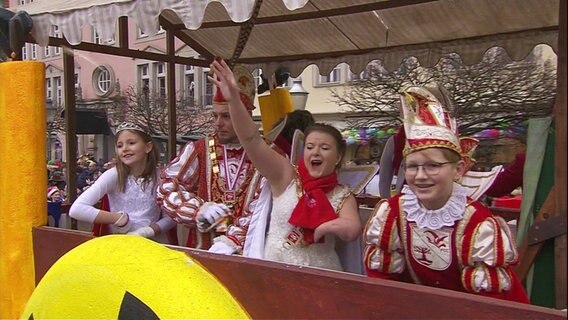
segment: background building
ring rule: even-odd
[[[109,160],[114,154],[112,131],[114,126],[111,107],[123,98],[123,93],[128,90],[140,95],[165,96],[167,80],[165,63],[147,60],[127,58],[75,50],[75,77],[78,143],[78,154],[90,153],[97,160]],[[58,115],[64,108],[62,47],[40,47],[35,44],[28,43],[22,48],[23,59],[42,61],[46,64],[46,93],[48,113],[47,153],[47,159],[65,159],[66,142],[63,133],[57,129],[61,127],[62,122]],[[347,64],[339,64],[327,75],[320,75],[317,67],[312,65],[305,68],[300,77],[303,88],[309,93],[305,109],[312,112],[317,120],[330,123],[341,129],[346,125],[346,118],[354,116],[354,112],[343,110],[331,99],[330,91],[335,90],[340,93],[353,82],[363,78],[365,73],[353,74]],[[176,84],[178,100],[188,99],[205,113],[212,102],[213,88],[207,80],[208,69],[187,65],[176,65]],[[129,21],[129,48],[158,53],[165,53],[165,33],[162,29],[153,35],[143,33],[133,21]],[[348,158],[370,157],[373,161],[379,156],[381,145],[372,146],[350,145]],[[91,26],[87,25],[82,29],[84,41],[100,44],[115,45],[115,39],[102,39]],[[175,46],[177,56],[196,57],[198,53],[176,38]],[[47,0],[4,0],[14,12],[20,6],[30,2]],[[547,57],[553,54],[549,47],[540,47],[541,55]],[[51,36],[62,37],[58,26],[51,26]],[[260,111],[257,107],[253,113],[254,119],[260,122]],[[263,70],[255,70],[254,75],[259,80]],[[291,78],[288,83],[289,88],[293,82]],[[258,96],[255,105],[258,105]]]
[[[104,117],[108,108],[113,104],[123,91],[130,88],[141,94],[166,95],[166,68],[165,63],[153,61],[120,57],[75,50],[75,77],[78,143],[78,154],[91,153],[95,159],[109,160],[113,155],[112,135],[96,125],[86,133],[82,128],[89,117]],[[337,105],[330,101],[330,89],[341,87],[350,81],[353,77],[347,65],[339,65],[327,76],[320,76],[316,66],[308,66],[301,75],[302,84],[309,94],[306,109],[314,113],[317,120],[340,124],[341,119]],[[46,65],[46,87],[47,109],[64,110],[62,47],[40,47],[36,44],[27,43],[23,48],[22,55],[24,60],[32,60],[43,61]],[[208,69],[186,65],[176,65],[176,87],[178,91],[178,99],[189,98],[197,105],[206,108],[212,104],[213,87],[207,80]],[[131,48],[145,51],[165,53],[165,33],[162,29],[155,35],[144,34],[133,21],[129,21],[129,39]],[[62,159],[66,161],[64,152],[66,144],[63,134],[57,134],[57,122],[63,123],[55,117],[48,122],[48,146],[46,151],[48,159]],[[100,44],[114,44],[114,39],[102,40],[92,27],[87,25],[82,29],[84,41]],[[177,56],[197,57],[196,52],[176,38],[175,46]],[[5,0],[11,10],[16,11],[19,7],[35,0]],[[58,37],[62,36],[58,26],[52,26],[51,36]],[[260,112],[258,107],[252,115],[260,122]],[[258,70],[254,72],[257,77],[263,72]],[[110,132],[116,124],[110,123]],[[292,85],[291,78],[287,84]],[[89,113],[84,109],[92,109]],[[93,112],[101,109],[101,113]],[[255,104],[258,106],[258,97]]]

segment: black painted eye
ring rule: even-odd
[[[139,299],[130,293],[126,291],[120,307],[118,318],[120,320],[147,320],[159,319],[152,309]]]

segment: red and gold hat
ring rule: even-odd
[[[470,137],[459,137],[456,120],[450,116],[445,109],[447,100],[439,89],[434,87],[430,88],[415,86],[410,86],[403,90],[401,97],[401,102],[404,120],[404,128],[406,135],[406,142],[403,151],[404,157],[412,152],[435,147],[452,150],[461,155],[466,164],[466,168],[469,169],[475,161],[472,157],[473,153],[479,142],[477,139]]]
[[[251,73],[247,69],[239,65],[235,65],[232,69],[238,87],[240,92],[240,98],[243,103],[247,109],[251,112],[255,109],[254,105],[255,91],[256,93],[254,79]],[[221,91],[217,87],[215,94],[213,98],[213,103],[218,105],[227,104],[227,102]]]

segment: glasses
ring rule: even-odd
[[[456,162],[447,161],[449,162],[431,162],[420,165],[414,164],[407,165],[403,168],[405,168],[405,172],[411,175],[415,175],[418,174],[419,168],[422,167],[422,168],[426,174],[431,176],[439,174],[440,171],[442,167],[448,164],[452,164]]]

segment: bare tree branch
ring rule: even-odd
[[[129,87],[121,93],[120,98],[109,108],[108,112],[110,121],[115,124],[125,120],[132,121],[144,128],[152,135],[168,135],[168,129],[167,96],[158,94],[149,94],[148,90],[137,91],[134,87]],[[197,105],[193,97],[185,97],[181,99],[178,99],[176,109],[176,132],[178,136],[193,135],[204,135],[212,131],[211,112],[202,106]]]
[[[488,52],[480,63],[469,66],[464,65],[457,54],[452,54],[445,57],[432,69],[422,68],[414,57],[406,59],[398,70],[390,73],[377,61],[370,64],[361,79],[352,83],[342,94],[332,90],[332,100],[344,110],[353,112],[362,116],[348,120],[348,126],[352,129],[364,127],[391,127],[400,123],[398,92],[406,85],[423,85],[434,82],[443,86],[450,94],[453,101],[453,110],[448,110],[456,116],[461,134],[470,135],[488,128],[513,128],[524,124],[530,118],[547,116],[551,114],[556,87],[556,68],[549,62],[544,62],[532,54],[522,61],[517,62],[511,61],[504,50],[500,48],[493,48]]]

